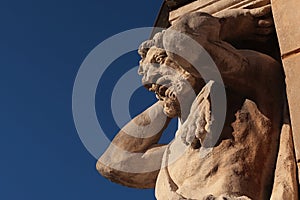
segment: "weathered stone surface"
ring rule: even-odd
[[[207,154],[203,148],[198,149],[188,148],[184,154],[177,160],[161,171],[158,177],[156,188],[156,195],[157,199],[168,199],[168,195],[175,195],[174,193],[186,199],[204,199],[210,195],[215,197],[228,196],[232,197],[227,199],[248,199],[267,199],[271,189],[270,181],[272,176],[272,160],[276,152],[275,146],[276,140],[270,132],[271,124],[269,120],[261,114],[254,103],[250,101],[246,101],[242,109],[236,115],[237,120],[232,125],[234,130],[233,135],[234,139],[223,140],[219,145],[215,147]],[[170,145],[168,158],[172,158],[172,151],[176,152],[178,143],[174,142],[175,145]],[[243,194],[246,197],[242,198]]]
[[[300,173],[299,168],[300,170],[300,164],[298,160],[297,164],[298,174],[298,180],[299,182]],[[298,181],[298,194],[300,190],[300,184]]]
[[[221,0],[219,1],[195,1],[170,13],[169,21],[173,24],[182,16],[189,13],[201,12],[205,12],[222,19],[222,28],[220,33],[222,40],[226,41],[241,49],[251,49],[257,51],[263,52],[269,55],[279,57],[279,53],[277,53],[277,42],[273,42],[277,39],[273,36],[274,28],[273,20],[271,16],[271,6],[269,0],[259,0],[255,1],[247,0],[239,0],[235,1],[227,0]]]
[[[300,48],[300,43],[298,42],[300,38],[300,11],[299,13],[300,5],[300,1],[298,0],[291,0],[287,1],[283,0],[272,0],[271,2],[273,13],[274,20],[277,34],[282,55],[284,55],[292,51],[296,50]],[[300,122],[299,120],[298,123]]]
[[[198,10],[209,5],[211,5],[217,1],[215,0],[211,0],[207,1],[203,0],[199,0],[201,1],[196,1],[184,6],[179,8],[180,9],[175,10],[170,13],[169,21],[171,22],[175,20],[184,14]],[[209,10],[206,11],[208,11],[207,13],[211,14],[214,12],[209,12]],[[226,2],[225,4],[228,3],[230,2]],[[204,12],[203,9],[202,11]],[[224,2],[222,3],[224,4]],[[214,5],[213,7],[215,7]]]
[[[300,94],[300,83],[299,79],[300,71],[300,53],[298,54],[292,55],[284,59],[283,60],[283,64],[286,77],[286,82],[287,88],[286,86],[287,93],[290,112],[291,122],[292,126],[294,143],[297,161],[298,160],[299,162],[300,158],[300,114],[299,110]]]
[[[292,128],[296,160],[298,163],[298,180],[300,180],[300,171],[299,165],[300,159],[300,115],[299,111],[300,91],[300,83],[299,79],[300,71],[300,45],[299,41],[300,35],[300,20],[299,22],[300,14],[299,10],[300,8],[300,1],[296,0],[285,1],[279,0],[271,0],[274,20],[279,43],[285,73],[286,77],[287,93],[288,102],[290,111],[290,115]]]
[[[255,8],[260,7],[266,5],[271,2],[269,1],[271,0],[207,0],[198,0],[179,8],[178,9],[171,12],[170,11],[169,21],[172,23],[181,16],[188,13],[199,11],[208,13],[212,15],[221,15],[222,12],[232,9]]]
[[[124,156],[111,147],[105,153],[99,160],[98,171],[111,180],[128,186],[141,188],[156,187],[156,196],[158,200],[200,199],[265,200],[270,198],[272,193],[272,199],[297,199],[295,180],[295,161],[293,164],[293,151],[289,126],[283,126],[279,156],[277,157],[282,120],[283,90],[283,76],[280,64],[272,58],[258,52],[247,50],[238,50],[229,44],[223,41],[219,34],[224,26],[220,25],[220,20],[204,13],[195,12],[183,16],[176,20],[170,28],[142,44],[139,52],[142,57],[140,63],[139,74],[143,76],[143,83],[148,89],[156,94],[159,102],[130,122],[127,129],[122,129],[114,139],[113,144],[129,152]],[[197,70],[205,68],[207,73],[216,73],[203,57],[205,51],[194,49],[186,38],[176,32],[190,37],[204,48],[210,55],[222,76],[227,91],[227,111],[223,129],[216,143],[205,142],[207,138],[212,138],[214,124],[221,123],[212,112],[211,99],[212,89],[212,83],[204,84],[202,74]],[[168,122],[157,133],[151,134],[156,125],[152,120],[149,113],[154,113],[158,116],[179,117],[183,123],[177,132],[176,137],[169,145],[159,146],[157,143]],[[269,1],[248,1],[231,1],[230,8],[237,6],[260,6]],[[240,15],[234,16],[238,23],[246,22],[257,23],[252,12],[248,11],[246,20],[239,20]],[[211,1],[215,13],[219,12],[225,1]],[[187,92],[195,92],[197,96],[190,99]],[[182,105],[179,98],[188,99],[188,103]],[[174,52],[185,52],[190,59]],[[162,167],[155,171],[150,171],[147,166],[157,169],[157,165]],[[284,64],[289,61],[288,66],[293,65],[289,58],[284,59]],[[260,16],[267,13],[254,11]],[[277,165],[274,185],[273,182],[277,159]],[[287,76],[288,81],[296,78]],[[100,162],[110,163],[105,166]],[[140,171],[131,172],[133,168]],[[115,168],[128,170],[125,172]],[[142,136],[141,138],[127,135]],[[152,137],[143,137],[150,134]],[[157,106],[162,104],[163,108]],[[288,172],[288,176],[283,175]]]
[[[298,189],[297,176],[296,172],[297,168],[294,152],[294,147],[293,143],[292,132],[290,124],[284,124],[281,131],[279,151],[276,165],[275,176],[271,200],[281,200],[285,199],[292,200],[298,200]]]

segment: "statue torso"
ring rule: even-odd
[[[172,158],[172,154],[177,155],[180,150],[176,150],[180,139],[176,138],[170,145],[165,153],[163,162],[167,162],[166,167],[162,168],[158,177],[156,185],[156,195],[158,199],[170,199],[171,193],[177,197],[172,199],[202,199],[210,195],[214,195],[216,197],[230,193],[239,196],[246,196],[252,199],[266,199],[270,193],[272,179],[276,156],[279,130],[272,128],[272,121],[263,115],[259,110],[254,102],[246,100],[242,106],[235,114],[236,119],[227,130],[231,132],[231,139],[228,135],[222,138],[218,144],[208,153],[206,148],[194,149],[188,146],[182,154],[177,158]]]

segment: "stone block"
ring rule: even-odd
[[[299,40],[300,38],[300,11],[299,13],[300,5],[300,1],[298,0],[272,0],[271,2],[274,20],[277,34],[280,46],[282,56],[283,55],[287,54],[300,48]]]
[[[286,77],[287,92],[289,108],[290,112],[291,122],[292,126],[294,143],[295,147],[295,151],[297,160],[300,160],[300,109],[299,105],[300,101],[300,83],[299,79],[300,71],[300,53],[297,54],[293,55],[292,55],[284,59],[283,60],[284,69]]]
[[[284,124],[281,131],[279,151],[277,161],[273,188],[272,195],[270,199],[273,200],[280,200],[285,199],[294,200],[298,200],[298,189],[297,176],[296,172],[297,168],[295,160],[294,150],[293,143],[292,132],[291,128],[289,124]]]

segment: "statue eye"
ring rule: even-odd
[[[155,60],[156,62],[161,64],[162,63],[163,63],[166,57],[165,55],[157,55],[155,58]]]

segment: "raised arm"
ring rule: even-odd
[[[244,41],[261,42],[265,42],[269,40],[271,35],[275,32],[274,24],[271,13],[271,5],[269,4],[264,6],[256,8],[248,9],[241,9],[243,8],[235,9],[231,9],[225,10],[215,15],[216,17],[221,18],[222,25],[220,35],[221,39],[228,42],[239,42]]]
[[[114,182],[119,183],[126,186],[138,188],[153,188],[155,184],[156,180],[161,164],[162,157],[166,146],[157,144],[163,132],[171,120],[163,113],[163,107],[161,102],[157,102],[142,113],[136,117],[125,126],[122,129],[115,137],[107,150],[99,159],[96,167],[100,174]]]
[[[264,54],[255,51],[247,50],[238,50],[228,43],[222,40],[220,33],[226,27],[220,23],[220,19],[205,13],[196,12],[184,15],[180,18],[168,29],[164,33],[163,37],[164,41],[163,45],[172,51],[167,51],[168,56],[175,61],[181,66],[192,73],[196,77],[201,77],[203,72],[213,79],[215,75],[219,72],[223,79],[224,85],[234,90],[248,98],[255,100],[262,94],[258,91],[264,91],[263,97],[268,90],[268,93],[281,84],[283,79],[281,66],[276,60]],[[251,10],[241,10],[245,13],[238,13],[240,17],[234,19],[243,21],[243,17],[250,17],[246,13],[251,13],[256,16],[264,15],[270,12],[269,6]],[[230,25],[234,22],[228,19],[226,31],[237,39],[243,38],[243,32],[238,32],[243,24],[235,23],[236,29]],[[218,72],[214,71],[214,68],[207,66],[211,65],[208,61],[208,54],[211,57],[218,69]],[[172,52],[185,52],[186,57],[184,59]],[[196,45],[191,45],[197,42],[206,50],[207,54]],[[263,20],[259,23],[268,23]],[[248,29],[244,30],[240,30],[246,33]],[[193,65],[188,62],[192,61]],[[250,28],[250,31],[255,31]],[[197,69],[192,71],[192,68]]]

